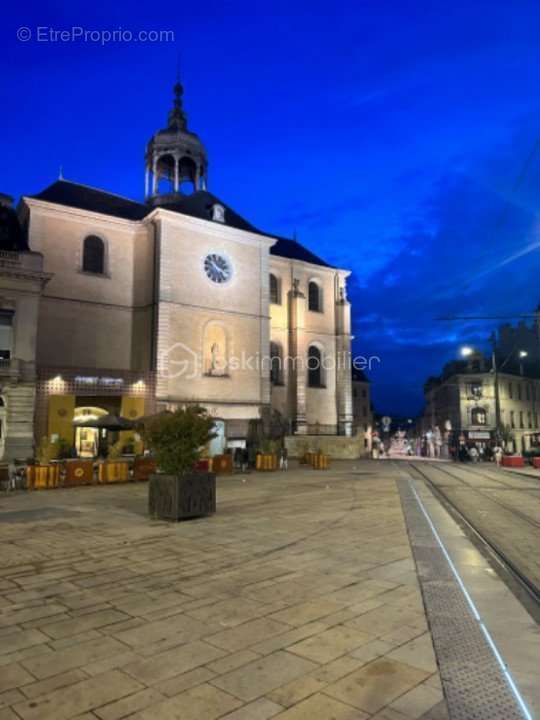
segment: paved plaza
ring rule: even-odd
[[[147,486],[138,484],[7,494],[0,498],[0,536],[2,542],[0,588],[3,603],[0,618],[0,720],[116,720],[127,717],[139,720],[267,720],[384,720],[443,719],[447,714],[398,493],[399,472],[392,463],[338,463],[328,472],[297,468],[285,472],[218,478],[218,513],[213,517],[176,524],[151,521],[146,514]]]

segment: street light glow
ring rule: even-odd
[[[463,357],[467,357],[471,356],[474,352],[473,348],[469,347],[470,346],[466,346],[461,348],[460,352],[462,356]]]
[[[523,350],[522,349],[519,353],[519,357],[522,358],[524,358],[528,356],[528,352]]]

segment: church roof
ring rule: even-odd
[[[64,180],[57,180],[41,192],[31,197],[53,203],[109,215],[130,220],[141,220],[148,214],[149,208],[145,205],[120,196],[84,185]]]
[[[179,195],[171,196],[171,202],[167,202],[165,197],[158,206],[152,206],[134,201],[112,193],[64,180],[58,180],[39,193],[31,197],[44,201],[130,220],[141,220],[157,207],[205,220],[211,220],[213,204],[221,204],[225,209],[226,225],[253,233],[277,238],[277,243],[269,249],[272,255],[296,260],[327,267],[331,266],[295,240],[280,237],[260,231],[211,193],[200,190],[188,195]]]

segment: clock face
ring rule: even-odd
[[[214,253],[207,255],[204,261],[204,270],[209,279],[214,282],[220,284],[226,283],[231,278],[232,272],[232,268],[228,260],[221,255]]]

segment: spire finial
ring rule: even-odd
[[[61,164],[59,168],[59,173],[58,178],[59,180],[63,180],[64,179],[63,172],[63,167]]]
[[[173,87],[174,96],[173,103],[173,107],[169,114],[168,121],[168,125],[169,129],[177,131],[185,131],[187,128],[187,119],[182,106],[183,87],[180,80],[180,53],[178,53],[177,60],[176,81]]]

